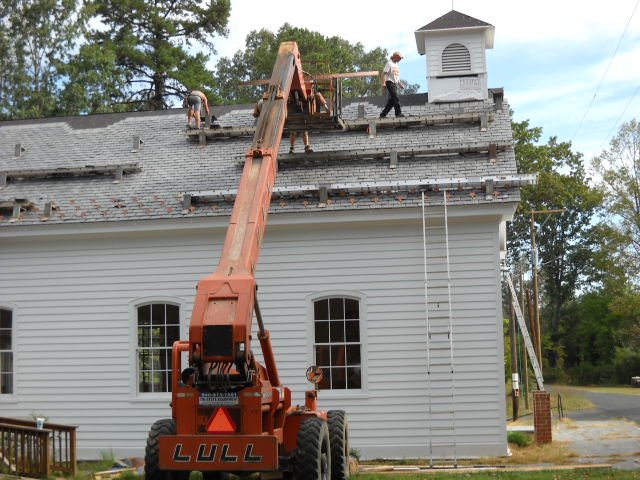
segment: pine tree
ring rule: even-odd
[[[87,42],[68,66],[68,79],[63,98],[66,112],[73,113],[107,111],[164,109],[176,104],[190,88],[211,92],[215,85],[214,73],[206,68],[207,56],[215,53],[213,40],[215,35],[225,35],[230,12],[230,0],[211,0],[204,2],[193,0],[160,0],[153,2],[141,0],[89,0],[84,7],[85,14],[99,23],[89,33]]]

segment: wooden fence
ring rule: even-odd
[[[11,474],[36,478],[47,478],[54,472],[73,475],[77,474],[76,439],[76,427],[51,423],[45,423],[44,428],[38,429],[34,420],[22,420],[4,417],[0,417],[0,472],[6,472]]]

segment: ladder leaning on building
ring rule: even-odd
[[[457,457],[455,383],[455,374],[451,288],[447,193],[445,188],[443,194],[442,207],[426,209],[424,191],[422,195],[423,245],[424,267],[425,311],[427,334],[427,346],[426,353],[428,388],[428,454],[431,468],[436,466],[435,462],[452,462],[457,467]]]

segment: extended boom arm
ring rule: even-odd
[[[259,371],[266,375],[272,386],[279,386],[277,371],[270,345],[268,332],[264,330],[257,306],[255,273],[277,171],[277,155],[287,114],[287,105],[290,98],[305,102],[310,91],[304,80],[298,48],[294,41],[281,44],[268,88],[265,95],[252,145],[246,156],[245,164],[217,271],[199,282],[189,330],[189,356],[191,365],[214,365],[217,371],[229,372],[233,363],[240,377],[250,383],[253,372]],[[260,331],[259,336],[263,350],[266,372],[253,363],[250,345],[251,328],[254,310],[258,316]]]
[[[290,478],[294,480],[319,480],[327,478],[331,470],[337,470],[334,478],[339,478],[348,462],[347,426],[343,411],[325,412],[317,408],[317,389],[306,391],[304,405],[292,406],[292,392],[280,382],[268,331],[264,327],[256,295],[255,273],[277,171],[277,156],[288,111],[291,106],[302,115],[315,113],[315,83],[303,76],[297,44],[293,41],[281,44],[268,88],[265,92],[253,142],[248,151],[219,264],[215,272],[199,282],[190,325],[189,340],[174,342],[172,356],[172,418],[159,420],[151,426],[145,452],[145,473],[147,480],[168,480],[188,477],[190,471],[202,471],[205,478],[219,478],[218,472],[231,472],[245,478],[245,474],[260,473],[260,478]],[[256,318],[264,366],[255,361],[250,342],[254,314]],[[330,444],[329,432],[341,441],[339,445]],[[183,358],[187,354],[190,364],[183,369]]]

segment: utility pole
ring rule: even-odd
[[[535,234],[535,215],[540,214],[549,214],[562,213],[567,209],[557,209],[553,210],[534,210],[530,212],[530,224],[531,246],[532,254],[533,289],[534,314],[535,316],[538,342],[537,343],[538,349],[537,354],[540,367],[542,369],[541,333],[540,324],[540,312],[538,288],[538,274],[537,272],[538,258]]]
[[[510,348],[511,358],[512,386],[512,417],[513,421],[518,420],[519,410],[519,386],[517,382],[519,369],[518,367],[517,344],[517,337],[515,315],[512,302],[518,300],[513,298],[509,305],[509,313],[510,311],[509,322]]]
[[[539,347],[539,340],[537,336],[538,332],[533,306],[531,290],[527,289],[526,291],[527,303],[529,322],[531,330],[531,336],[535,354],[537,358]]]
[[[527,351],[524,345],[524,334],[522,337],[522,345],[521,349],[523,356],[523,360],[520,365],[522,371],[523,393],[525,406],[525,410],[529,410],[528,393],[529,395],[528,370],[528,362]],[[524,266],[521,262],[519,270],[520,296],[520,301],[521,309],[524,313],[525,299],[524,274]]]

